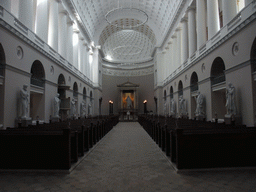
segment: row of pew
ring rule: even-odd
[[[256,127],[247,127],[243,125],[239,126],[233,125],[228,125],[224,123],[209,122],[186,119],[178,119],[170,117],[158,116],[152,116],[140,115],[138,121],[152,138],[166,154],[170,159],[174,166],[176,166],[177,170],[188,169],[215,168],[244,167],[252,167],[256,166]]]
[[[0,130],[0,169],[49,169],[54,170],[58,169],[63,170],[69,170],[72,164],[76,163],[79,157],[82,157],[87,152],[101,139],[118,123],[119,117],[114,115],[112,116],[103,116],[86,119],[69,120],[61,122],[32,125],[27,127],[9,128],[5,130]]]

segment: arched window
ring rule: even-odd
[[[182,96],[183,94],[183,85],[182,81],[179,81],[178,88],[178,96]]]
[[[83,91],[83,100],[86,100],[86,88],[84,86]]]
[[[171,85],[170,90],[170,98],[173,99],[173,87]]]
[[[58,85],[65,85],[65,78],[63,74],[60,74],[58,78]]]
[[[256,70],[256,37],[255,39],[252,46],[251,52],[251,56],[252,70],[254,73]]]
[[[191,90],[191,92],[194,92],[198,90],[198,77],[196,72],[193,72],[191,76],[190,84]]]
[[[75,82],[73,86],[73,97],[77,98],[78,96],[78,86],[76,82]]]
[[[225,82],[226,78],[225,80],[225,65],[223,60],[221,59],[223,58],[217,57],[213,62],[211,70],[211,75],[212,85],[218,84],[224,82]]]
[[[3,65],[6,63],[4,50],[1,44],[0,45],[0,76],[4,76],[4,70]]]
[[[45,83],[44,77],[45,79],[45,73],[44,68],[42,64],[39,60],[37,60],[33,62],[31,69],[31,79],[30,83],[33,85],[41,87],[44,87],[44,81]]]

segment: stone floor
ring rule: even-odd
[[[16,173],[0,172],[0,191],[75,191],[98,192],[135,192],[140,191],[151,192],[164,191],[162,192],[173,191],[252,191],[256,191],[256,169],[241,170],[211,171],[189,172],[177,174],[164,154],[138,123],[134,122],[128,123],[119,123],[94,149],[70,174],[52,173],[37,173],[33,172],[29,173],[21,172]]]

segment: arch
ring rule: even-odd
[[[93,97],[92,91],[90,91],[90,101],[92,101]]]
[[[182,96],[183,94],[183,84],[181,80],[180,79],[178,86],[178,96]]]
[[[76,82],[74,82],[73,87],[73,97],[77,98],[78,96],[78,86]]]
[[[211,75],[212,85],[214,85],[220,83],[225,82],[226,78],[225,80],[225,65],[223,59],[221,57],[217,57],[213,62],[211,69]]]
[[[4,50],[1,43],[0,44],[0,64],[5,64],[6,63],[5,54]]]
[[[167,98],[167,94],[165,89],[164,91],[164,100],[165,102]]]
[[[173,87],[171,85],[170,90],[170,98],[173,99]]]
[[[31,68],[31,79],[30,83],[33,85],[39,86],[40,87],[44,87],[44,84],[45,72],[44,68],[42,64],[39,60],[35,60],[32,65]]]
[[[58,85],[65,85],[66,83],[65,82],[65,78],[63,74],[60,74],[58,78]]]
[[[83,91],[83,100],[86,100],[86,88],[84,86]]]
[[[256,38],[255,38],[252,45],[250,57],[252,65],[252,71],[255,72],[256,70]]]
[[[191,76],[190,82],[191,92],[197,91],[198,89],[198,76],[196,72],[193,72]]]

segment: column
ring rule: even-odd
[[[219,8],[218,4],[218,0],[207,0],[207,16],[208,32],[208,39],[211,39],[220,29],[219,12],[218,8]]]
[[[34,9],[33,0],[25,0],[27,1],[23,1],[21,2],[20,0],[19,6],[18,17],[21,22],[22,23],[32,31],[33,31],[34,21],[34,11],[35,11]]]
[[[44,42],[48,42],[48,0],[43,0],[45,1],[37,1],[36,18],[35,32]]]
[[[10,12],[11,12],[11,0],[0,0],[0,4],[3,8],[4,6],[4,10],[5,9]]]
[[[177,37],[176,33],[172,36],[173,42],[173,57],[172,61],[173,63],[172,64],[175,71],[176,69],[177,63],[176,65],[177,61]]]
[[[58,33],[58,51],[61,56],[65,58],[66,58],[66,53],[67,37],[67,14],[69,14],[65,11],[61,11],[59,14],[58,21],[59,26]]]
[[[79,62],[78,57],[79,41],[79,33],[81,33],[77,30],[74,30],[73,37],[73,60],[72,64],[78,69],[78,60]]]
[[[66,57],[68,61],[72,64],[73,62],[73,26],[74,22],[68,17],[67,20],[67,37],[66,41],[67,45],[65,50],[66,52],[67,57]]]
[[[189,57],[193,55],[192,54],[196,51],[197,47],[197,43],[196,28],[196,20],[195,7],[189,7],[188,10],[188,38],[189,44],[188,42],[189,46]]]
[[[181,29],[179,26],[176,30],[177,34],[177,40],[176,55],[176,68],[178,68],[181,64]]]
[[[83,44],[84,48],[83,47],[84,52],[83,50],[83,57],[84,55],[83,60],[83,71],[82,71],[85,76],[87,76],[87,66],[88,62],[87,55],[88,51],[87,53],[87,43],[84,42]]]
[[[58,49],[58,24],[59,8],[59,4],[58,6],[59,0],[52,0],[48,3],[50,3],[49,8],[49,18],[48,35],[48,43],[53,49],[57,51]]]
[[[174,70],[174,64],[173,66],[174,60],[174,56],[175,54],[173,52],[174,48],[173,50],[174,44],[173,46],[173,41],[171,41],[169,42],[170,50],[169,48],[170,52],[169,50],[170,54],[170,59],[169,63],[170,67],[169,74],[171,74]]]
[[[93,75],[92,78],[93,83],[97,86],[99,85],[99,60],[98,55],[99,57],[99,52],[97,48],[95,48],[93,54],[93,62],[92,69],[93,67],[92,72],[93,72],[92,75]]]
[[[196,1],[197,11],[197,49],[198,49],[205,43],[207,39],[206,32],[206,5],[205,0],[198,0]]]
[[[84,39],[81,33],[79,35],[79,41],[78,56],[78,68],[82,73],[83,71],[83,56],[84,52],[83,54],[84,50],[83,41]]]
[[[188,58],[188,20],[185,16],[181,21],[182,26],[181,37],[181,44],[182,42],[181,49],[181,64],[183,64]]]
[[[223,16],[223,26],[224,26],[236,16],[237,12],[237,5],[236,3],[238,2],[234,1],[228,1],[222,0],[222,6],[223,12],[222,10]]]

